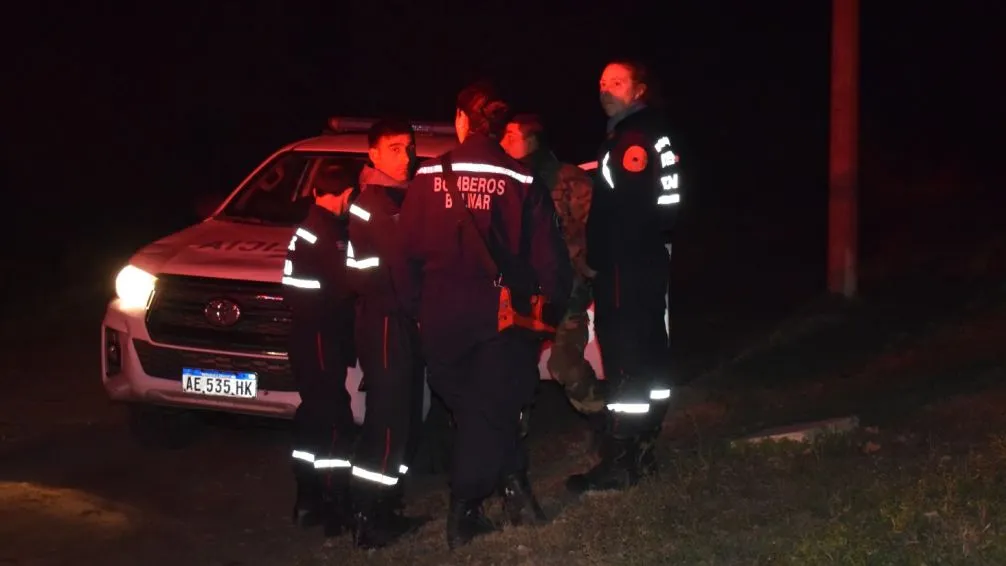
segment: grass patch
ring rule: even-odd
[[[852,435],[828,437],[812,445],[783,442],[730,448],[724,441],[698,451],[664,450],[662,475],[627,493],[585,496],[569,504],[545,527],[509,529],[482,539],[451,555],[444,547],[442,518],[428,525],[419,535],[387,550],[363,554],[349,550],[348,541],[340,540],[302,564],[320,563],[337,558],[344,564],[603,564],[645,565],[668,564],[838,565],[897,564],[1006,564],[1006,533],[1002,524],[1006,502],[1006,435],[991,436],[963,450],[955,444],[895,431],[887,433],[861,431]],[[416,505],[443,517],[442,501],[433,497]]]
[[[675,490],[657,483],[643,499],[663,499],[665,508],[679,510],[666,518],[677,547],[671,558],[691,564],[920,564],[958,563],[965,558],[985,558],[989,564],[1004,563],[1006,544],[994,519],[1001,515],[1004,488],[997,468],[1006,460],[1002,439],[997,438],[963,455],[935,446],[924,446],[884,454],[884,444],[898,444],[896,437],[870,439],[854,436],[847,439],[835,439],[810,447],[789,443],[744,447],[680,460]]]
[[[1006,564],[1006,433],[1006,387],[1003,383],[1001,345],[1006,337],[1006,305],[998,292],[974,308],[946,310],[932,323],[905,332],[896,323],[844,372],[816,372],[803,382],[691,392],[692,400],[673,411],[660,446],[661,475],[624,494],[596,495],[568,501],[562,493],[562,478],[588,465],[586,442],[572,433],[543,440],[533,456],[534,484],[555,520],[543,527],[510,529],[483,539],[451,555],[443,541],[445,505],[443,493],[413,504],[413,509],[438,517],[415,537],[386,550],[365,555],[353,552],[343,540],[301,562],[308,565],[337,559],[346,564],[529,564],[860,565]],[[730,439],[763,427],[859,413],[864,428],[848,434],[827,436],[812,445],[787,442],[731,447]],[[752,375],[777,368],[778,359],[757,352],[743,360]],[[852,333],[877,321],[869,317],[845,326]],[[739,359],[721,369],[728,375]],[[846,343],[832,344],[841,353]]]

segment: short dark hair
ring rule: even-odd
[[[520,127],[522,134],[526,137],[534,137],[537,141],[540,147],[548,147],[548,138],[546,129],[540,116],[532,113],[521,113],[513,116],[508,123],[512,123],[516,124]]]
[[[389,118],[378,119],[371,127],[368,132],[368,144],[369,148],[375,148],[381,139],[385,137],[400,135],[410,135],[414,140],[415,131],[411,123],[407,120],[399,118]]]
[[[329,194],[338,196],[347,190],[353,189],[356,183],[356,176],[351,168],[341,163],[335,162],[330,162],[321,165],[314,178],[314,185],[313,189],[316,195],[320,196]]]
[[[510,113],[509,105],[503,99],[498,90],[493,83],[487,80],[480,80],[466,87],[458,94],[456,107],[465,113],[468,119],[470,131],[493,137],[499,137],[505,129]]]

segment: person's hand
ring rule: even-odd
[[[578,258],[573,262],[575,263],[576,271],[583,277],[587,279],[592,279],[596,277],[597,273],[594,269],[591,268],[583,258]]]

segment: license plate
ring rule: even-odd
[[[211,396],[235,397],[244,398],[255,398],[257,391],[257,374],[249,372],[233,372],[187,368],[182,369],[182,392]]]

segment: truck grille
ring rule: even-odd
[[[159,343],[236,352],[286,352],[290,326],[290,312],[283,302],[280,284],[170,275],[160,275],[157,281],[155,292],[146,318],[147,330],[152,340]],[[204,314],[208,304],[215,299],[224,299],[235,302],[241,310],[238,322],[230,326],[213,325]]]
[[[267,359],[184,350],[157,346],[141,340],[133,339],[132,343],[145,373],[154,377],[180,382],[183,368],[208,369],[239,372],[256,372],[259,390],[288,392],[297,390],[292,372],[287,359]]]

